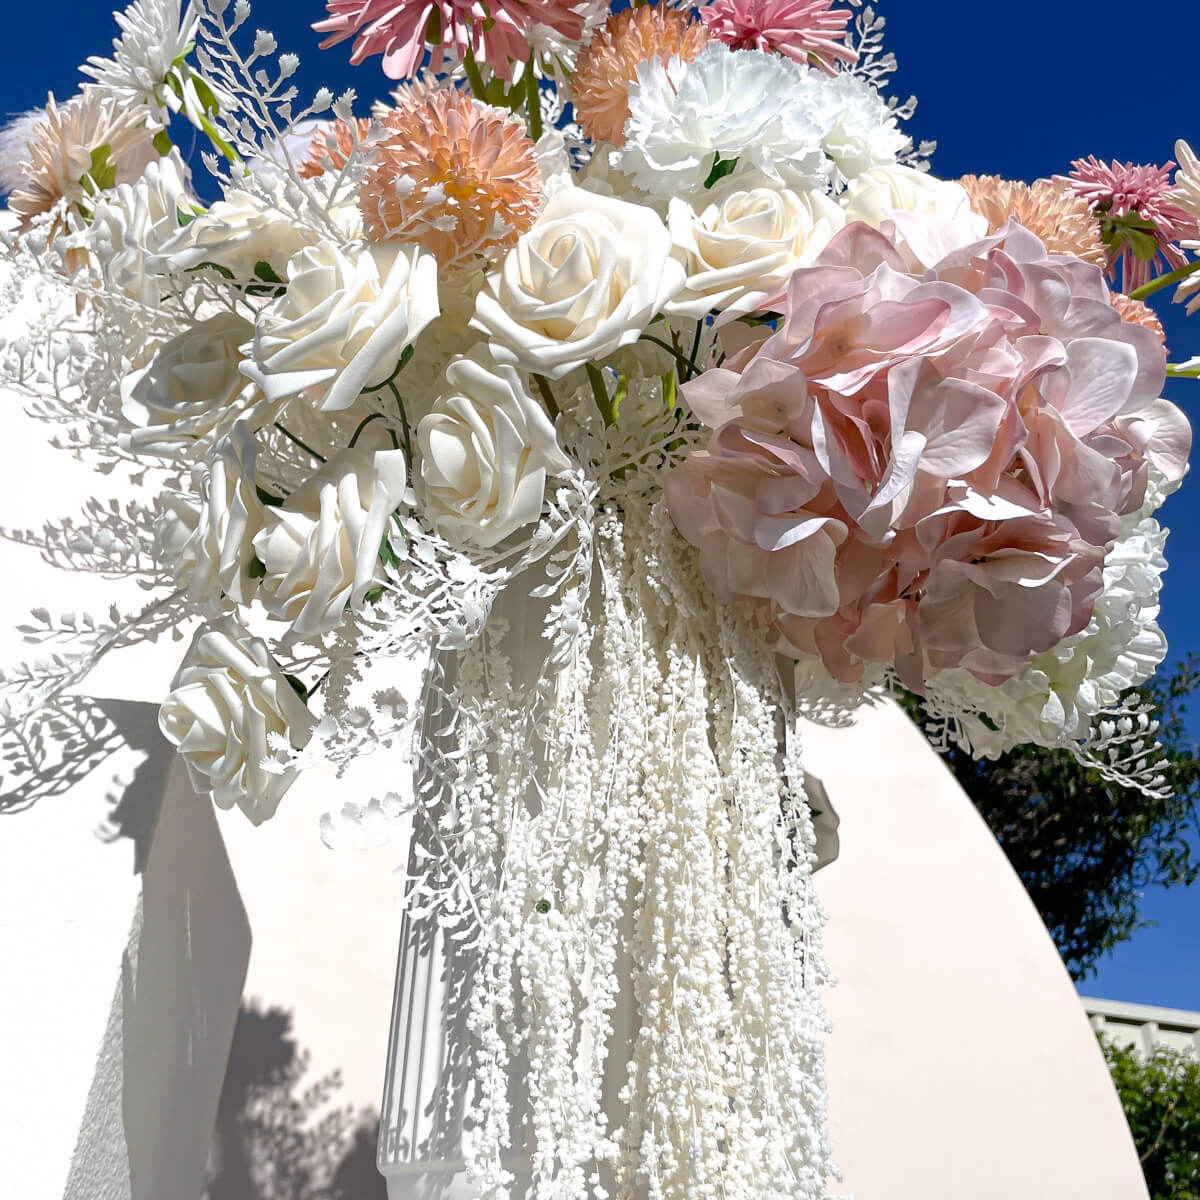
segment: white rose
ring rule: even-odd
[[[241,372],[256,382],[272,403],[308,390],[322,411],[349,409],[364,388],[380,384],[394,372],[404,350],[439,313],[436,258],[419,248],[395,243],[362,246],[351,257],[331,241],[301,250],[287,265],[289,282],[285,293],[261,311],[255,326],[252,361],[243,362]]]
[[[184,215],[190,213],[196,202],[189,189],[187,168],[174,148],[169,156],[151,161],[138,183],[121,185],[97,201],[87,237],[101,268],[106,288],[151,307],[158,306],[165,293],[162,262],[156,257],[161,249],[180,229]]]
[[[222,267],[243,282],[253,280],[259,263],[267,263],[278,277],[285,279],[288,260],[312,240],[298,223],[290,220],[264,197],[250,191],[231,189],[207,211],[191,222],[162,247],[161,253],[173,273],[180,273],[210,262]]]
[[[817,190],[799,193],[789,189],[760,187],[734,192],[697,214],[684,199],[671,199],[668,222],[673,241],[688,273],[683,291],[665,307],[669,314],[699,319],[715,308],[723,313],[722,322],[759,310],[784,293],[794,270],[811,264],[846,221],[839,204]]]
[[[543,408],[527,392],[515,368],[487,362],[481,353],[452,362],[446,372],[446,389],[417,428],[424,503],[436,530],[449,541],[489,549],[518,529],[536,522],[541,515],[546,476],[569,468],[569,461],[558,446],[555,430]]]
[[[271,772],[261,764],[273,754],[267,738],[278,733],[299,749],[309,741],[315,720],[273,659],[265,642],[250,635],[234,618],[228,617],[197,632],[160,711],[159,726],[166,739],[178,748],[195,790],[210,793],[215,804],[227,809],[237,805],[255,825],[273,816],[283,796],[296,777],[297,771]]]
[[[256,490],[255,475],[256,444],[246,424],[238,422],[227,436],[221,439],[192,473],[199,500],[193,532],[179,548],[175,577],[193,602],[202,607],[216,607],[223,593],[238,604],[250,603],[258,583],[249,575],[254,556],[253,539],[262,525],[262,505]],[[166,544],[162,531],[159,544]]]
[[[372,451],[356,447],[339,454],[287,498],[282,506],[265,508],[263,527],[254,540],[256,552],[266,569],[259,595],[269,614],[288,622],[294,635],[307,638],[333,629],[344,623],[346,607],[360,605],[367,590],[384,578],[380,566],[380,549],[391,515],[403,499],[408,477],[403,450]]]
[[[987,231],[987,221],[972,212],[968,193],[959,183],[944,180],[905,165],[877,166],[852,180],[842,198],[847,222],[862,221],[877,229],[896,211],[916,213],[969,222],[973,217],[982,237]]]
[[[671,238],[661,219],[646,207],[572,188],[558,192],[547,204],[535,225],[521,237],[477,299],[473,326],[488,334],[496,359],[556,380],[583,363],[600,359],[633,342],[683,284],[683,267],[671,258]]]
[[[873,168],[852,181],[843,197],[847,222],[862,221],[888,236],[912,270],[919,272],[934,265],[954,250],[974,243],[988,234],[988,220],[971,210],[968,193],[959,183],[940,179],[906,165]]]
[[[122,415],[134,428],[119,435],[120,444],[133,452],[171,458],[196,455],[196,441],[211,442],[224,435],[239,418],[251,421],[267,406],[260,392],[240,374],[241,347],[253,334],[252,324],[233,313],[222,313],[201,322],[161,345],[147,367],[129,374],[121,383]]]

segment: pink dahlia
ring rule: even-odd
[[[722,602],[748,601],[768,612],[781,650],[816,660],[843,682],[858,680],[869,665],[894,665],[905,684],[917,692],[938,671],[958,667],[991,684],[1016,676],[1038,654],[1086,627],[1103,583],[1102,568],[1123,516],[1141,509],[1150,468],[1175,481],[1185,470],[1191,435],[1180,410],[1157,397],[1165,377],[1165,352],[1152,330],[1120,319],[1099,267],[1048,252],[1037,238],[1017,224],[952,253],[930,270],[916,276],[884,235],[855,222],[836,236],[814,266],[794,273],[778,327],[684,388],[694,413],[714,430],[706,450],[692,454],[666,480],[667,502],[679,532],[699,549],[704,577]]]
[[[715,0],[698,11],[711,36],[737,50],[748,49],[779,53],[805,65],[814,65],[831,74],[835,73],[837,61],[852,63],[857,59],[856,53],[844,44],[846,27],[852,17],[849,9],[832,9],[832,0]]]
[[[1108,165],[1091,156],[1073,162],[1070,176],[1056,176],[1054,180],[1087,202],[1098,221],[1101,238],[1108,251],[1108,270],[1115,279],[1116,265],[1121,263],[1123,291],[1131,292],[1152,280],[1156,261],[1161,257],[1171,269],[1182,266],[1188,261],[1177,242],[1200,236],[1198,221],[1174,200],[1170,174],[1175,165],[1171,160],[1162,166],[1125,164],[1114,161]]]
[[[586,14],[568,0],[468,0],[327,0],[328,17],[312,26],[316,31],[330,35],[320,44],[324,48],[354,37],[351,61],[355,66],[373,54],[382,54],[384,74],[395,80],[413,76],[421,65],[427,42],[432,54],[430,69],[437,73],[447,62],[456,66],[470,53],[478,64],[488,66],[496,76],[511,82],[516,64],[528,61],[530,54],[529,36],[537,27],[547,28],[568,42],[579,42],[585,30]]]

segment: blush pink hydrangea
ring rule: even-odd
[[[960,667],[995,685],[1020,673],[1036,655],[1086,627],[1103,584],[1102,567],[1123,516],[1142,508],[1150,466],[1170,482],[1183,477],[1191,432],[1181,412],[1158,395],[1165,378],[1165,351],[1151,330],[1120,320],[1100,269],[1072,257],[1049,255],[1037,238],[1016,224],[951,253],[924,274],[913,274],[888,237],[856,222],[837,235],[814,266],[794,273],[778,327],[685,387],[686,400],[713,432],[706,450],[692,454],[667,478],[667,502],[679,532],[699,549],[704,578],[722,602],[750,601],[768,610],[781,651],[818,660],[841,681],[858,681],[869,664],[894,665],[904,684],[917,692],[939,670]]]

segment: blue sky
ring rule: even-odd
[[[1194,72],[1170,50],[1200,42],[1200,6],[1193,0],[1158,0],[1139,23],[1130,5],[1109,0],[1052,0],[1005,6],[959,0],[883,0],[877,7],[888,17],[887,43],[901,64],[892,91],[921,98],[910,132],[939,142],[933,169],[946,178],[970,172],[1029,179],[1067,171],[1071,159],[1093,153],[1102,158],[1161,162],[1172,156],[1177,136],[1200,148],[1200,111],[1195,102]],[[44,101],[48,90],[65,100],[78,86],[77,66],[91,54],[106,54],[115,29],[105,0],[60,0],[44,13],[38,4],[6,4],[4,37],[0,45],[0,114],[18,112]],[[1111,998],[1200,1010],[1200,891],[1200,887],[1147,894],[1144,915],[1159,922],[1110,955],[1084,991]],[[299,53],[303,63],[297,78],[303,96],[323,83],[338,90],[353,86],[366,101],[387,88],[376,58],[358,69],[348,67],[346,45],[321,53],[308,23],[324,14],[321,0],[254,0],[251,25],[275,32],[282,48]],[[1200,648],[1200,626],[1192,619],[1200,586],[1200,482],[1191,481],[1168,504],[1162,515],[1172,531],[1163,621],[1175,655]],[[1175,361],[1200,353],[1200,314],[1187,320],[1180,309],[1161,304]],[[1167,394],[1187,410],[1194,423],[1200,415],[1200,382],[1169,385]],[[1190,728],[1200,736],[1200,698]]]

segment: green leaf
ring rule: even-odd
[[[164,128],[157,133],[152,140],[152,144],[154,148],[160,155],[165,156],[169,154],[172,148],[172,142],[168,130]]]
[[[251,561],[248,570],[249,577],[253,579],[260,579],[265,577],[267,573],[265,564],[256,555]]]
[[[283,498],[278,497],[266,491],[260,486],[256,484],[255,488],[258,499],[264,505],[270,507],[276,507],[281,506],[284,502]]]
[[[256,263],[254,270],[255,276],[265,282],[278,285],[284,285],[285,281],[279,276],[268,262],[264,260]]]
[[[551,912],[553,907],[550,901],[546,899],[541,899],[535,906],[535,911],[540,915],[545,915]]]
[[[381,541],[380,554],[381,561],[387,566],[394,568],[399,568],[401,564],[401,560],[392,547],[388,536],[386,534]]]
[[[116,164],[111,158],[112,149],[110,144],[105,143],[92,150],[88,172],[82,181],[84,188],[90,195],[94,195],[99,191],[109,190],[116,185]]]
[[[718,151],[714,156],[713,165],[704,183],[705,189],[710,188],[721,179],[733,172],[739,161],[737,157],[723,159]]]
[[[284,677],[289,684],[303,702],[307,703],[308,697],[308,689],[300,679],[294,675],[285,673]]]
[[[385,589],[381,586],[377,586],[368,590],[364,595],[364,602],[371,605],[377,604],[382,599]]]

